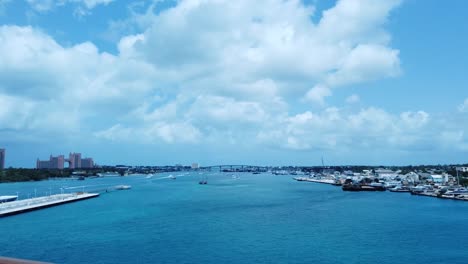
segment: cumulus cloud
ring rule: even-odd
[[[328,87],[321,85],[317,85],[307,92],[304,99],[307,101],[309,101],[317,103],[321,105],[324,105],[325,101],[324,98],[332,95],[331,91]]]
[[[200,131],[189,123],[177,123],[155,122],[157,123],[149,124],[143,127],[127,127],[120,124],[115,125],[105,130],[99,131],[93,134],[98,138],[114,141],[130,143],[156,143],[160,142],[172,144],[173,143],[198,143],[200,139],[201,135]]]
[[[20,129],[28,126],[29,113],[36,108],[36,104],[29,100],[23,100],[17,97],[8,95],[0,94],[0,129]]]
[[[426,144],[427,138],[427,134],[419,131],[428,127],[429,115],[423,111],[402,113],[400,116],[393,115],[379,108],[369,107],[360,110],[356,112],[351,112],[338,108],[328,108],[320,112],[314,113],[309,111],[284,119],[276,129],[268,131],[261,131],[258,135],[258,139],[267,143],[274,144],[280,144],[283,148],[298,149],[317,149],[321,150],[328,149],[365,148],[380,147],[384,146],[388,148],[408,148],[412,147],[416,144]],[[437,138],[437,133],[430,135],[433,139]]]
[[[393,77],[398,75],[400,71],[399,66],[398,50],[393,50],[381,45],[371,45],[363,44],[365,45],[360,45],[355,48],[347,55],[337,71],[334,73],[329,75],[327,79],[327,83],[333,86],[337,86],[355,83],[387,77]]]
[[[225,141],[254,145],[263,144],[297,150],[351,148],[356,147],[408,148],[438,137],[428,127],[437,125],[427,112],[417,111],[390,113],[378,107],[366,107],[353,112],[340,107],[328,107],[325,99],[332,96],[334,89],[348,85],[397,76],[400,72],[399,51],[391,47],[385,25],[391,11],[397,7],[400,1],[340,0],[314,23],[311,17],[319,17],[312,6],[306,6],[299,0],[234,1],[220,0],[181,0],[175,6],[150,15],[146,11],[138,33],[122,36],[116,45],[118,50],[116,55],[101,51],[91,41],[64,46],[36,27],[0,26],[0,102],[4,107],[0,111],[0,129],[31,130],[48,135],[50,130],[62,131],[61,127],[67,127],[66,135],[86,132],[98,139],[121,142],[166,143],[170,144],[185,143],[195,144],[209,142],[222,145]],[[112,1],[79,1],[83,7],[89,9]],[[359,101],[358,95],[353,95],[345,101],[352,104]],[[318,112],[310,110],[310,102],[322,106]],[[139,14],[134,14],[136,22]]]
[[[314,9],[297,0],[291,1],[270,0],[256,3],[244,0],[235,2],[206,0],[202,1],[184,0],[176,6],[151,17],[143,33],[129,38],[135,41],[125,42],[125,51],[136,58],[143,59],[164,69],[170,73],[177,71],[182,79],[201,81],[205,78],[225,84],[234,83],[233,87],[239,87],[236,83],[250,82],[265,79],[270,81],[280,95],[306,94],[312,83],[318,83],[330,88],[382,78],[396,76],[399,72],[399,51],[388,46],[388,36],[383,27],[390,11],[398,5],[400,1],[366,1],[342,0],[334,7],[326,11],[318,24],[311,22],[310,16],[315,16]],[[331,92],[324,93],[321,87],[322,94],[312,92],[313,101],[321,103]],[[141,14],[148,19],[148,13]]]
[[[465,135],[465,132],[461,130],[453,130],[449,131],[442,131],[437,139],[438,139],[439,143],[440,144],[451,151],[468,151],[468,139]]]
[[[216,96],[199,96],[192,105],[188,114],[191,118],[214,121],[224,123],[230,123],[234,122],[238,123],[249,122],[258,123],[266,120],[268,114],[258,102],[240,101],[236,101],[231,98]]]
[[[467,100],[466,98],[462,104],[458,106],[458,110],[461,112],[468,112],[468,97]]]
[[[346,98],[346,103],[350,104],[354,104],[359,102],[360,101],[360,97],[358,95],[354,94]]]
[[[114,1],[115,0],[70,0],[74,2],[79,2],[84,4],[88,9],[91,9],[97,6],[98,5],[106,5]]]
[[[89,14],[89,11],[99,5],[106,5],[110,3],[115,0],[26,0],[31,7],[31,8],[39,12],[46,12],[51,10],[56,7],[62,6],[66,4],[72,3],[78,5],[77,10],[76,8],[75,13],[84,15]]]
[[[55,5],[55,1],[53,0],[27,0],[28,4],[35,10],[39,12],[43,12],[48,11],[54,7]]]
[[[42,127],[51,129],[61,127],[66,124],[65,129],[80,127],[80,123],[87,118],[104,119],[121,115],[133,109],[139,101],[150,93],[156,76],[153,67],[140,62],[130,61],[123,61],[117,57],[106,53],[100,53],[93,44],[88,42],[65,48],[55,42],[52,38],[38,30],[28,27],[0,26],[0,51],[2,58],[0,62],[0,95],[21,102],[28,102],[29,110],[27,114],[29,122],[24,122],[22,126],[16,126],[17,129],[28,128],[35,124]],[[15,120],[22,120],[16,112],[8,108],[3,117]],[[15,105],[7,104],[14,109]]]

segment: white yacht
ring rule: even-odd
[[[116,188],[114,189],[119,190],[126,190],[131,189],[131,186],[129,185],[119,185],[114,187]]]
[[[17,200],[18,196],[12,195],[10,196],[0,196],[0,203],[9,202]]]

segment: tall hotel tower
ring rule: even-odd
[[[5,167],[5,149],[0,149],[0,170],[3,170]]]
[[[69,156],[69,164],[70,162],[69,168],[72,169],[78,169],[82,167],[81,164],[81,153],[70,153]]]

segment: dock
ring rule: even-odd
[[[302,181],[318,183],[334,185],[336,185],[335,182],[335,180],[329,179],[316,179],[305,177],[294,177],[293,179],[297,181]]]
[[[77,192],[79,193],[65,194],[59,194],[41,197],[26,199],[3,203],[0,204],[0,217],[3,217],[13,215],[45,208],[78,201],[98,197],[100,193],[87,193]]]
[[[425,196],[429,197],[433,197],[441,199],[445,199],[463,201],[468,201],[468,197],[465,196],[467,195],[457,195],[459,196],[451,195],[439,194],[432,192],[411,192],[412,195]]]

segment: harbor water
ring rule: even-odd
[[[152,177],[146,175],[89,179],[83,181],[71,180],[53,180],[38,182],[0,184],[0,195],[19,195],[20,199],[63,192],[100,190],[101,196],[97,198],[7,217],[0,218],[0,256],[20,258],[58,263],[290,263],[390,263],[432,264],[437,263],[468,264],[468,202],[445,200],[411,195],[407,193],[373,192],[344,192],[338,187],[324,184],[293,181],[291,177],[267,174],[245,174],[209,173],[206,177],[195,173],[181,175],[172,172],[176,179],[167,178],[168,174],[158,174]],[[108,186],[114,186],[119,184],[132,185],[132,190],[105,192]],[[209,182],[205,185],[197,184],[201,177]]]

